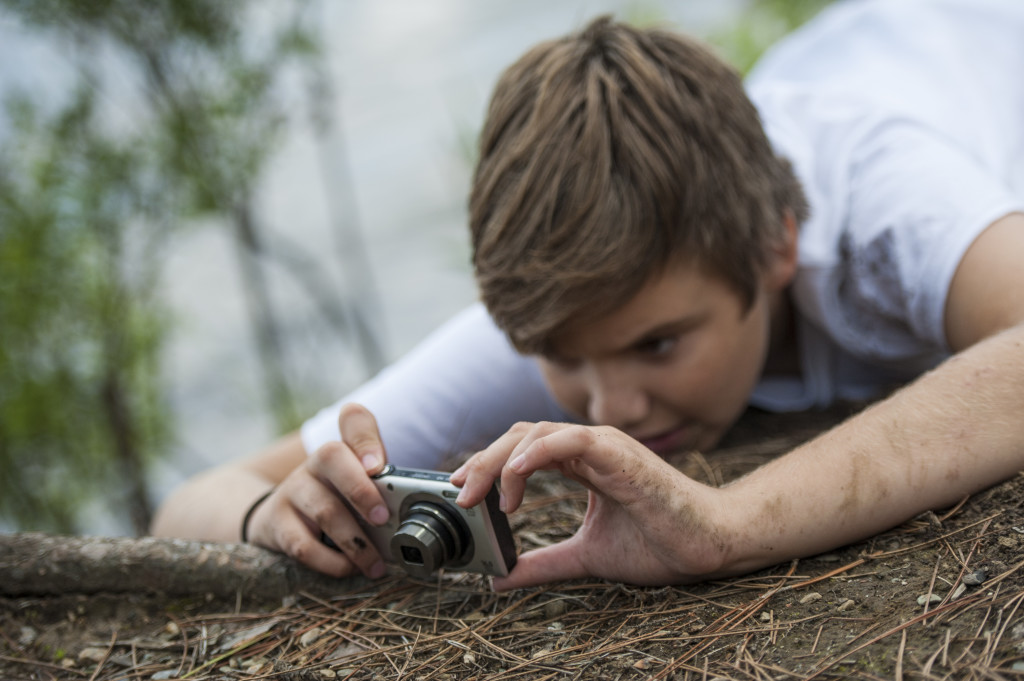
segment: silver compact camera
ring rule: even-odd
[[[400,468],[387,464],[383,470],[372,478],[381,493],[390,512],[389,522],[382,526],[372,526],[356,514],[366,533],[386,561],[400,566],[409,574],[418,578],[428,578],[440,568],[498,576],[507,576],[516,563],[515,543],[506,516],[498,507],[498,492],[493,484],[482,504],[465,510],[454,502],[461,490],[451,483],[449,473]]]

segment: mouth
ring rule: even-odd
[[[693,441],[694,429],[692,425],[682,425],[653,435],[635,438],[643,445],[657,454],[664,455],[677,452],[686,447]]]

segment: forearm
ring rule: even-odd
[[[236,542],[241,541],[240,533],[242,518],[255,500],[272,486],[274,482],[241,467],[225,466],[202,474],[190,480],[174,491],[160,507],[154,519],[151,530],[153,535],[203,540]]]
[[[949,505],[967,495],[1007,478],[1024,468],[1024,427],[1020,418],[1024,397],[1024,327],[1017,327],[977,344],[890,397],[829,432],[721,490],[725,499],[718,507],[728,509],[731,541],[725,571],[739,572],[833,548],[887,529],[925,510]]]
[[[306,459],[306,455],[298,433],[292,433],[277,441],[255,456],[223,465],[189,479],[166,499],[158,510],[151,529],[153,535],[180,537],[216,541],[240,541],[241,522],[245,514],[255,501],[271,487],[279,483]]]

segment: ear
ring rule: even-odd
[[[795,275],[798,261],[798,243],[799,231],[795,216],[791,210],[786,209],[782,219],[784,229],[781,238],[771,246],[772,253],[766,269],[765,284],[770,290],[781,290],[789,285]]]

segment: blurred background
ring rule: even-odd
[[[470,0],[93,0],[0,0],[0,529],[103,534],[144,534],[154,507],[181,480],[210,465],[253,452],[361,383],[475,298],[465,224],[475,143],[491,88],[502,69],[535,43],[579,28],[603,12],[640,25],[661,24],[705,38],[743,72],[767,46],[817,12],[826,0],[543,1],[485,2]]]

